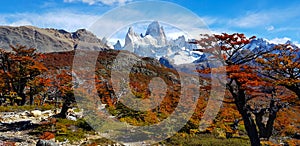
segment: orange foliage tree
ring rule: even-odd
[[[39,99],[38,97],[39,102],[38,104],[41,105],[43,105],[44,102],[47,97],[47,93],[49,88],[51,85],[51,80],[45,76],[40,76],[36,77],[31,81],[28,84],[29,88],[29,92],[28,93],[30,97],[30,105],[33,105],[34,99],[34,97],[33,96],[38,94]]]
[[[56,75],[54,82],[54,85],[57,91],[55,92],[57,92],[56,96],[58,96],[63,99],[63,103],[62,108],[60,114],[60,115],[62,118],[66,118],[68,109],[72,106],[70,105],[75,102],[74,92],[73,88],[72,79],[72,73],[67,70],[59,70],[61,71],[57,74]]]
[[[2,95],[7,95],[10,93],[16,93],[18,97],[22,98],[21,99],[21,102],[17,103],[20,105],[24,105],[26,102],[26,98],[25,89],[26,91],[30,87],[29,83],[34,80],[37,76],[41,75],[43,72],[47,71],[47,69],[43,64],[41,61],[42,57],[42,54],[38,53],[36,53],[36,49],[32,48],[26,48],[26,46],[17,45],[16,47],[14,46],[10,46],[12,50],[13,51],[6,51],[2,49],[0,49],[0,68],[1,84],[2,90],[1,88]],[[33,92],[30,92],[32,96],[31,97],[31,102],[29,103],[33,103]]]
[[[282,44],[274,47],[274,51],[271,53],[265,54],[259,58],[257,60],[258,64],[259,62],[263,67],[264,72],[260,73],[264,76],[265,76],[268,81],[273,83],[277,85],[283,86],[295,93],[298,97],[299,100],[300,98],[300,48],[297,47],[290,44]]]
[[[204,38],[193,43],[197,44],[203,47],[202,49],[196,49],[196,51],[206,52],[204,53],[212,54],[211,59],[215,59],[219,60],[223,63],[223,67],[216,68],[217,72],[222,73],[226,67],[227,82],[220,83],[223,84],[229,92],[238,111],[242,118],[245,125],[245,128],[250,139],[251,145],[260,145],[260,138],[270,138],[270,131],[272,131],[274,120],[279,109],[283,107],[279,102],[273,98],[268,102],[269,106],[262,106],[262,104],[252,104],[259,101],[255,101],[255,98],[262,97],[265,93],[261,90],[269,86],[257,73],[257,68],[255,65],[255,60],[261,56],[270,52],[270,50],[262,49],[262,48],[251,50],[245,48],[245,46],[251,42],[255,37],[248,38],[241,34],[237,33],[231,34],[222,33],[224,34],[211,36],[206,35]],[[201,74],[210,74],[212,69],[207,67],[203,67],[197,71]],[[266,114],[268,110],[269,119],[266,125],[262,120],[262,116]],[[255,120],[254,121],[253,116],[256,116]],[[204,78],[208,78],[205,75]]]

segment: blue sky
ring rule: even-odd
[[[245,1],[237,0],[220,1],[206,0],[168,0],[168,2],[172,2],[182,6],[190,10],[203,19],[212,32],[220,33],[223,32],[231,33],[236,32],[244,33],[248,36],[254,35],[258,37],[262,37],[275,42],[283,42],[287,40],[291,40],[297,43],[300,43],[300,1],[296,0],[291,0],[287,1],[281,0],[243,0]],[[136,1],[137,0],[43,0],[11,0],[9,1],[1,1],[0,10],[0,25],[9,25],[13,26],[28,25],[32,25],[45,28],[51,28],[64,29],[70,31],[74,31],[80,28],[88,28],[100,18],[105,13],[119,6]]]

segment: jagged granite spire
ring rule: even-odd
[[[118,40],[116,44],[114,45],[113,46],[115,50],[121,50],[122,48],[120,41]]]
[[[163,27],[159,25],[161,24],[158,23],[158,21],[155,21],[150,24],[148,26],[145,36],[149,35],[156,39],[158,43],[158,45],[162,45],[162,46],[167,44],[167,41],[165,33]]]

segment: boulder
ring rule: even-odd
[[[43,114],[41,115],[53,115],[53,112],[51,110],[48,110],[40,112]]]
[[[39,140],[36,145],[37,146],[60,146],[58,144],[51,140]]]
[[[31,116],[38,117],[40,117],[42,114],[43,113],[39,110],[34,110],[30,112]]]
[[[74,116],[69,114],[69,115],[66,116],[66,117],[68,120],[77,121],[77,118]]]

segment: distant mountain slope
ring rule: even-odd
[[[75,32],[68,32],[64,30],[50,29],[44,29],[31,26],[9,27],[11,26],[0,26],[0,48],[7,49],[5,50],[10,50],[9,45],[16,45],[18,44],[36,48],[40,52],[53,52],[70,51],[82,46],[88,47],[89,49],[96,50],[101,50],[104,48],[108,47],[102,43],[100,39],[98,39],[95,35],[88,31],[84,29],[80,29]]]

